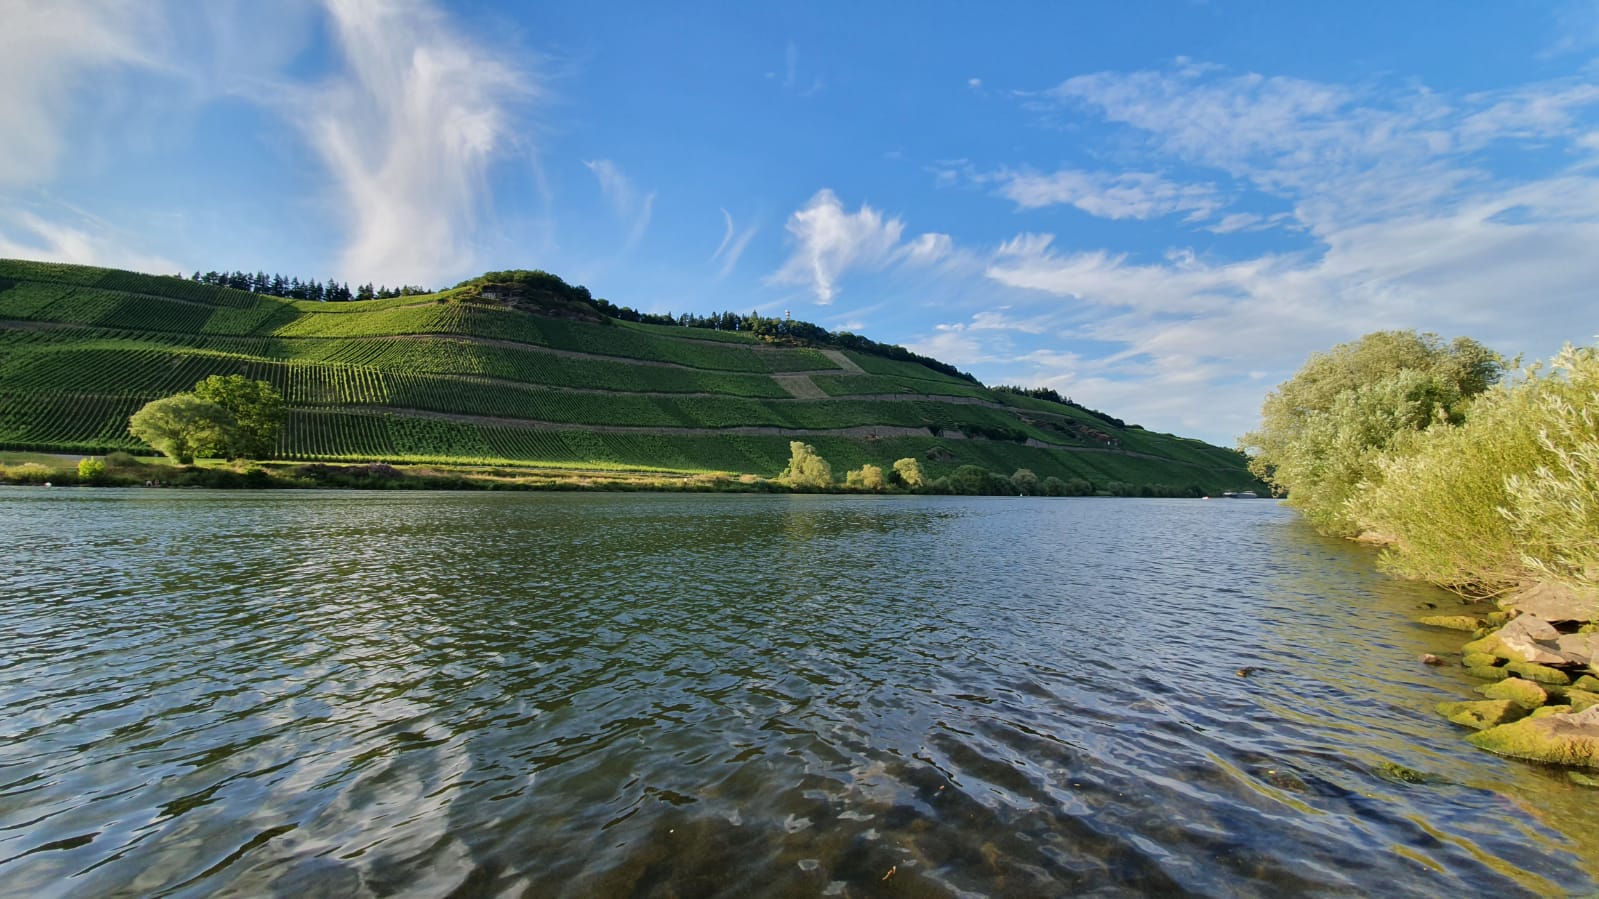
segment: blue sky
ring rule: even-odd
[[[1384,327],[1472,336],[1508,354],[1548,357],[1564,342],[1591,343],[1599,324],[1599,3],[1063,3],[551,4],[398,0],[0,0],[0,122],[0,254],[167,272],[236,268],[350,281],[446,286],[491,268],[547,268],[617,303],[651,311],[763,310],[906,345],[972,371],[985,382],[1051,386],[1079,401],[1153,428],[1229,444],[1255,423],[1262,397],[1315,351]]]

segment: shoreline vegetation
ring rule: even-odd
[[[1138,497],[1199,498],[1198,487],[1039,477],[1025,468],[1008,477],[973,466],[962,466],[943,478],[927,478],[916,459],[902,459],[891,469],[867,464],[837,480],[827,466],[825,481],[816,463],[827,464],[808,444],[794,442],[802,461],[774,479],[746,473],[625,470],[568,467],[256,461],[204,459],[183,463],[160,457],[137,457],[121,451],[101,456],[0,451],[0,486],[209,488],[214,489],[352,489],[780,493],[975,495],[1055,497]]]
[[[1265,400],[1261,429],[1240,439],[1253,471],[1322,532],[1378,547],[1377,565],[1393,575],[1443,586],[1461,596],[1462,614],[1424,616],[1420,624],[1469,632],[1458,659],[1466,674],[1488,682],[1476,690],[1484,698],[1438,704],[1438,713],[1472,731],[1470,743],[1501,755],[1570,767],[1572,782],[1599,788],[1599,779],[1575,768],[1599,768],[1599,347],[1568,347],[1547,363],[1520,367],[1464,337],[1447,344],[1431,334],[1380,331],[1316,356]]]

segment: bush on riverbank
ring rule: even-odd
[[[1484,393],[1467,407],[1463,424],[1434,427],[1396,442],[1379,460],[1377,473],[1347,505],[1347,514],[1361,526],[1391,541],[1382,554],[1381,565],[1394,573],[1459,589],[1493,592],[1530,580],[1550,580],[1580,587],[1599,587],[1599,348],[1566,349],[1545,368],[1531,367],[1520,378]]]
[[[1380,477],[1380,462],[1391,446],[1409,446],[1412,435],[1436,425],[1459,423],[1470,400],[1497,381],[1501,371],[1501,357],[1477,342],[1461,337],[1446,345],[1435,335],[1404,331],[1376,332],[1311,357],[1295,376],[1268,395],[1263,407],[1261,428],[1240,438],[1240,447],[1250,455],[1250,471],[1269,483],[1323,533],[1352,537],[1362,529],[1348,506],[1360,491]]]
[[[1365,534],[1386,545],[1379,564],[1392,573],[1467,592],[1494,593],[1528,581],[1551,580],[1579,587],[1599,587],[1599,348],[1566,349],[1546,366],[1532,366],[1510,381],[1497,384],[1498,358],[1473,341],[1458,339],[1446,347],[1435,336],[1383,331],[1317,356],[1266,400],[1262,429],[1241,441],[1254,452],[1250,464],[1324,533],[1347,536]]]

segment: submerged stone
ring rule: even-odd
[[[1482,620],[1472,616],[1459,615],[1455,616],[1428,616],[1420,618],[1419,622],[1424,625],[1468,632],[1474,631],[1485,624]]]
[[[1544,689],[1534,682],[1518,677],[1512,677],[1504,680],[1477,688],[1477,692],[1490,699],[1507,700],[1524,709],[1535,709],[1545,704],[1548,700],[1548,695]]]
[[[1465,669],[1465,673],[1472,677],[1484,680],[1495,681],[1503,680],[1509,677],[1510,673],[1505,669],[1488,665],[1481,666],[1469,666]]]
[[[1505,756],[1582,767],[1599,767],[1599,707],[1592,707],[1584,711],[1531,718],[1490,728],[1466,737],[1474,745]]]
[[[1589,787],[1599,788],[1599,779],[1589,775],[1574,770],[1567,772],[1569,779],[1576,784]]]
[[[1570,677],[1560,670],[1544,665],[1527,662],[1513,662],[1506,663],[1505,670],[1530,680],[1545,684],[1566,685],[1570,683]]]
[[[1470,668],[1477,667],[1490,667],[1496,665],[1499,661],[1498,657],[1488,653],[1474,652],[1464,654],[1462,664],[1466,667]]]
[[[1453,723],[1478,730],[1489,728],[1517,720],[1525,716],[1526,711],[1508,700],[1483,700],[1479,701],[1460,701],[1439,703],[1436,707],[1437,712]]]

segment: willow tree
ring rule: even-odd
[[[790,441],[791,459],[789,465],[777,479],[793,487],[823,489],[834,486],[834,480],[831,465],[817,453],[813,446],[799,441]]]
[[[1359,523],[1347,505],[1361,486],[1379,478],[1381,454],[1396,440],[1439,423],[1459,423],[1469,400],[1496,382],[1504,369],[1501,356],[1473,340],[1460,337],[1447,344],[1433,334],[1385,330],[1312,356],[1296,375],[1268,395],[1263,407],[1261,428],[1240,438],[1240,448],[1250,455],[1249,468],[1325,533],[1347,535],[1358,533]]]

